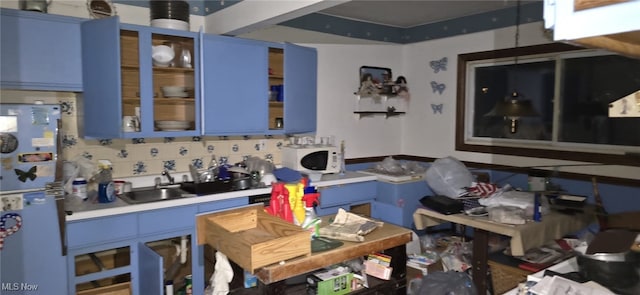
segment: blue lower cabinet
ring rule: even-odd
[[[372,216],[394,224],[408,228],[413,228],[413,214],[420,205],[419,200],[424,196],[432,194],[425,180],[416,181],[401,183],[395,183],[380,181],[377,182],[377,193],[372,208]]]
[[[191,205],[189,206],[185,206],[162,209],[139,213],[138,216],[138,235],[142,235],[153,234],[191,228],[195,227],[195,216],[197,212],[197,205]]]
[[[68,294],[75,294],[81,290],[87,290],[87,292],[95,292],[90,294],[98,294],[101,286],[100,283],[104,283],[106,279],[110,279],[121,276],[128,276],[133,279],[132,273],[136,266],[131,257],[135,254],[135,240],[128,240],[124,241],[109,243],[89,243],[93,245],[81,248],[70,248],[67,254],[67,284]],[[129,256],[129,259],[125,261],[113,258],[113,263],[102,264],[105,256],[116,256],[120,254],[113,253],[124,253],[122,255]],[[99,288],[96,290],[86,288]]]
[[[371,215],[373,218],[381,220],[385,222],[391,223],[395,225],[406,227],[411,227],[411,221],[405,220],[405,215],[403,211],[403,208],[393,205],[375,201],[371,202]]]
[[[376,195],[376,181],[369,181],[365,182],[323,187],[319,187],[318,190],[320,193],[320,201],[319,208],[327,208],[345,205],[355,204],[374,199]]]
[[[137,236],[137,214],[123,214],[119,215],[69,222],[67,224],[67,242],[69,248],[88,247],[121,240],[126,240]]]
[[[163,294],[164,290],[163,257],[150,248],[143,242],[139,242],[137,246],[138,276],[139,280],[137,285],[138,294]]]
[[[241,197],[239,198],[234,198],[223,200],[211,202],[204,204],[198,205],[198,213],[203,213],[222,210],[243,206],[249,205],[249,201],[248,197]]]
[[[316,207],[316,212],[317,216],[323,216],[328,215],[337,214],[338,210],[341,208],[347,211],[349,211],[351,206],[349,205],[340,205],[342,206],[337,206],[321,208],[322,207]]]

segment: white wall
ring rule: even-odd
[[[318,48],[318,133],[322,135],[334,135],[338,138],[347,140],[347,158],[403,154],[436,158],[452,156],[465,161],[516,166],[553,165],[576,163],[567,161],[455,151],[457,60],[458,54],[514,47],[514,27],[476,33],[406,45],[347,45],[305,44]],[[406,115],[387,119],[383,116],[358,118],[352,114],[355,102],[353,93],[358,86],[357,71],[361,65],[388,67],[392,69],[394,77],[403,75],[407,78],[411,94]],[[606,176],[640,179],[640,168],[615,166],[595,166],[591,167],[567,167],[558,169],[564,171]],[[549,43],[550,39],[544,31],[542,22],[520,25],[520,46]],[[447,56],[447,70],[434,73],[429,61],[439,60]],[[432,91],[431,81],[447,85],[442,95]],[[444,104],[442,113],[434,114],[431,104]]]
[[[528,157],[522,157],[455,151],[456,113],[457,54],[514,47],[514,27],[492,31],[487,31],[407,45],[403,49],[403,67],[406,71],[412,95],[410,109],[404,120],[401,153],[411,155],[438,158],[448,156],[453,156],[464,161],[516,166],[553,165],[573,163],[566,161]],[[615,166],[593,166],[589,167],[560,168],[560,170],[587,174],[640,179],[640,168]],[[551,42],[543,29],[543,22],[520,25],[520,46],[542,44]],[[429,65],[429,61],[438,60],[444,57],[448,59],[447,70],[435,73]],[[433,92],[430,85],[431,81],[445,84],[446,88],[442,95]],[[444,105],[442,114],[433,114],[431,103]]]
[[[404,117],[398,116],[385,119],[385,115],[378,115],[360,118],[353,113],[357,99],[356,92],[359,86],[359,70],[361,66],[373,66],[391,68],[394,76],[401,73],[402,59],[402,45],[336,45],[321,44],[313,46],[318,49],[318,114],[317,133],[322,136],[334,135],[338,141],[345,140],[347,158],[375,156],[400,153],[402,137],[402,123]]]
[[[486,154],[474,154],[455,152],[455,137],[457,70],[457,58],[458,54],[514,47],[515,43],[513,27],[498,30],[482,32],[406,45],[404,49],[404,67],[407,73],[412,92],[412,105],[403,129],[403,139],[402,153],[413,155],[431,157],[442,157],[451,155],[467,160],[481,162],[491,162],[491,157]],[[534,23],[521,26],[520,46],[548,43],[550,41],[542,35],[542,23]],[[440,60],[445,57],[448,61],[446,71],[435,72],[430,66],[431,61]],[[431,86],[432,81],[447,85],[442,94],[434,93]],[[431,104],[443,104],[442,114],[433,112]]]

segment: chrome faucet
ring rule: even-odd
[[[172,177],[167,169],[164,169],[161,174],[161,175],[166,176],[168,180],[170,185],[173,185],[175,182],[174,177]]]

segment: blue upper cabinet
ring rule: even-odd
[[[317,110],[317,54],[316,49],[286,43],[284,47],[284,122],[284,130],[286,134],[316,132]]]
[[[203,35],[203,105],[204,135],[248,135],[265,134],[267,130],[267,105],[268,101],[267,70],[267,48],[258,42],[237,38],[212,35]]]
[[[81,24],[84,83],[84,125],[83,136],[95,138],[134,138],[157,137],[194,136],[201,134],[200,95],[199,83],[200,77],[200,39],[198,33],[143,26],[120,24],[118,17],[87,21]],[[163,60],[161,56],[166,56],[168,60]]]
[[[82,91],[82,68],[80,30],[81,19],[33,12],[8,9],[0,9],[0,42],[1,60],[0,84],[3,89],[38,90],[67,91]]]
[[[203,35],[203,81],[204,135],[253,135],[314,132],[316,128],[316,103],[317,57],[315,49],[289,44],[283,44],[221,36]]]

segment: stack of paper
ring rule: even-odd
[[[528,291],[534,294],[545,295],[565,294],[568,295],[611,295],[615,294],[598,284],[592,281],[581,284],[558,276],[545,276],[537,283],[532,287]]]

